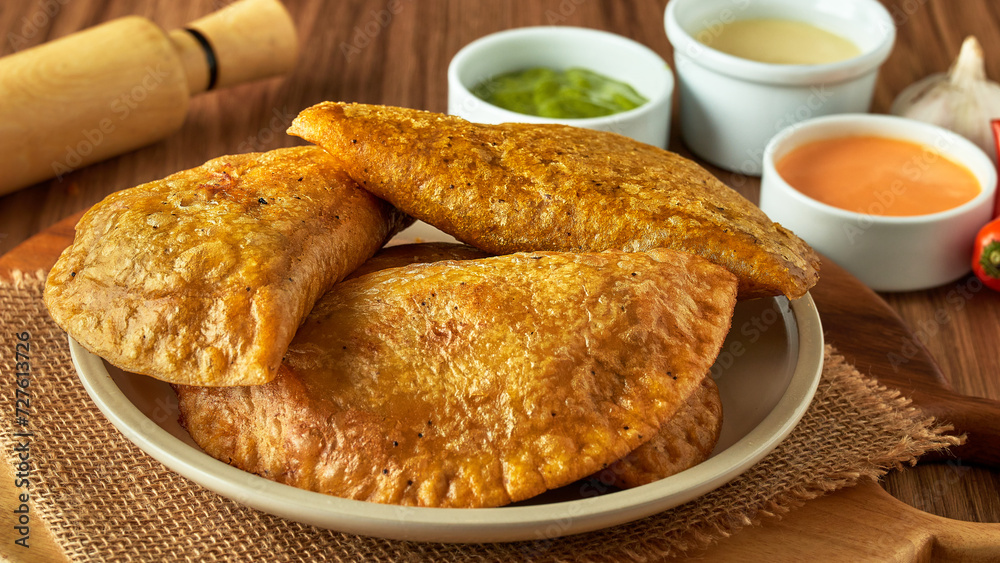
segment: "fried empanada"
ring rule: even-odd
[[[695,163],[676,154],[616,134],[554,124],[474,124],[457,117],[403,108],[325,102],[302,111],[288,131],[319,145],[335,156],[362,186],[410,214],[473,246],[494,254],[536,250],[593,251],[612,249],[636,251],[662,247],[698,254],[729,269],[739,277],[741,298],[783,294],[790,298],[801,297],[818,279],[819,258],[805,242],[767,217],[762,211]]]
[[[649,440],[701,384],[729,329],[738,286],[735,277],[723,268],[690,254],[657,249],[642,253],[523,253],[473,260],[447,261],[381,270],[337,285],[318,302],[292,341],[277,379],[264,386],[217,388],[177,386],[183,424],[206,452],[237,467],[293,486],[347,498],[405,505],[452,507],[498,506],[527,498],[594,473]]]
[[[345,280],[356,278],[380,270],[415,264],[436,262],[446,260],[464,260],[485,258],[491,255],[474,247],[457,243],[441,242],[425,242],[421,243],[398,244],[380,249],[376,254],[347,276]]]
[[[597,476],[603,483],[623,488],[635,487],[668,477],[701,463],[710,456],[721,433],[723,418],[723,408],[718,388],[713,379],[706,376],[701,385],[675,414],[663,424],[651,439],[605,469]],[[350,279],[383,269],[444,260],[463,260],[487,257],[487,253],[465,244],[439,243],[406,244],[384,248],[345,279]]]
[[[600,473],[597,477],[604,483],[624,488],[641,486],[673,475],[699,464],[710,456],[721,434],[723,418],[723,408],[717,385],[711,377],[705,376],[701,385],[671,419],[664,423],[653,438]]]
[[[110,195],[88,211],[78,223],[74,243],[64,251],[48,277],[43,298],[53,319],[84,347],[122,369],[170,382],[203,385],[256,385],[274,379],[287,346],[303,318],[322,294],[364,261],[410,220],[406,216],[357,186],[326,153],[314,146],[214,158],[202,166]]]

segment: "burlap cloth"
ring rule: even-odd
[[[810,408],[792,434],[778,448],[736,480],[689,503],[633,523],[591,533],[543,541],[469,545],[404,542],[356,536],[303,525],[251,509],[216,494],[170,471],[127,440],[106,420],[84,390],[71,363],[66,335],[49,319],[41,300],[42,280],[36,275],[19,277],[15,283],[0,282],[0,334],[10,351],[2,368],[4,459],[11,460],[15,441],[13,433],[24,429],[13,421],[16,379],[12,372],[15,335],[29,331],[31,346],[31,415],[34,513],[46,521],[70,561],[462,561],[643,560],[683,554],[706,546],[767,518],[782,515],[802,502],[910,462],[925,452],[958,444],[962,439],[945,434],[952,428],[938,425],[895,392],[858,373],[828,346],[823,376]]]

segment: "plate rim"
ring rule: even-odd
[[[386,539],[454,543],[545,541],[563,536],[588,532],[632,521],[681,505],[733,480],[763,458],[788,436],[808,409],[820,381],[824,355],[824,339],[819,313],[809,292],[801,298],[788,301],[798,335],[798,356],[785,392],[764,419],[740,439],[711,458],[686,471],[640,487],[592,497],[540,505],[466,509],[397,506],[342,498],[297,488],[260,477],[224,463],[180,440],[150,419],[124,395],[108,371],[102,358],[89,352],[69,336],[71,359],[88,394],[105,417],[131,442],[171,470],[196,483],[234,501],[283,518],[336,531]],[[751,451],[734,460],[738,446]]]

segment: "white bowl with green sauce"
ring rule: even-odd
[[[665,11],[665,30],[674,50],[674,63],[677,71],[681,134],[685,143],[695,154],[715,165],[741,174],[760,175],[766,143],[780,130],[810,118],[834,114],[868,112],[879,67],[891,52],[895,39],[895,21],[877,0],[670,0]]]
[[[485,36],[463,47],[452,60],[448,70],[448,113],[479,123],[525,122],[530,123],[557,123],[618,133],[665,149],[669,139],[670,116],[674,82],[672,72],[665,60],[648,47],[622,36],[598,30],[563,26],[540,26],[513,29]]]

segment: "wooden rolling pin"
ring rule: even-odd
[[[288,13],[278,0],[241,0],[169,34],[149,20],[136,16],[121,18],[0,59],[0,196],[52,177],[59,178],[70,171],[157,141],[182,127],[190,97],[201,92],[285,73],[294,66],[299,48],[295,28]]]

